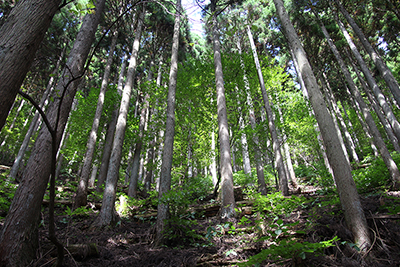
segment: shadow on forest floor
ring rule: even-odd
[[[370,252],[364,256],[360,255],[352,243],[352,236],[345,226],[344,216],[338,203],[334,204],[325,196],[314,194],[303,194],[308,204],[297,207],[289,214],[275,217],[270,213],[268,217],[242,206],[240,218],[224,224],[215,216],[196,219],[197,223],[191,225],[194,234],[187,239],[184,232],[177,231],[171,247],[152,248],[154,217],[146,217],[131,216],[122,220],[116,227],[99,230],[93,230],[90,226],[96,216],[96,213],[81,215],[56,215],[57,236],[65,245],[97,243],[97,257],[85,256],[85,252],[75,259],[66,253],[65,266],[158,266],[236,266],[241,262],[245,262],[252,256],[268,248],[275,248],[259,266],[400,266],[400,216],[391,207],[398,205],[399,192],[390,192],[362,197],[362,203],[373,238],[373,246]],[[31,266],[51,266],[56,256],[50,252],[54,246],[47,240],[47,225],[40,228],[40,248],[37,259]],[[325,248],[314,248],[315,252],[305,249],[305,244],[322,242],[333,239],[332,246]],[[66,208],[59,206],[57,214],[62,214]],[[286,257],[279,257],[278,253],[284,253]],[[261,223],[260,217],[268,218]],[[298,249],[293,249],[297,243]],[[336,235],[339,239],[335,240]]]

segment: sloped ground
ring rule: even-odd
[[[399,192],[390,192],[385,194],[362,197],[362,202],[373,237],[373,246],[366,255],[360,255],[351,242],[352,236],[345,226],[344,218],[339,206],[324,196],[314,195],[306,195],[308,205],[301,205],[287,216],[283,215],[276,218],[270,214],[251,213],[251,209],[242,208],[241,218],[230,222],[221,223],[216,216],[201,218],[191,226],[195,234],[187,235],[188,228],[177,226],[173,232],[176,236],[170,241],[171,247],[154,248],[152,244],[154,217],[144,219],[137,216],[122,220],[118,227],[93,230],[90,226],[96,215],[64,215],[56,217],[58,238],[66,245],[96,243],[98,250],[98,257],[82,256],[74,259],[66,253],[65,266],[158,266],[235,266],[263,250],[280,243],[265,259],[259,266],[400,266],[400,216],[396,213],[399,200]],[[56,257],[50,252],[53,246],[47,239],[47,225],[40,230],[40,248],[37,259],[31,266],[51,266]],[[340,240],[332,242],[332,246],[320,249],[318,253],[309,253],[305,248],[306,244],[330,240],[337,236]],[[280,247],[287,258],[277,256]],[[258,221],[261,217],[269,218],[264,224]],[[295,240],[289,245],[284,245],[291,240]],[[265,240],[258,239],[265,236]]]

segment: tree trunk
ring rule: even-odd
[[[279,188],[284,196],[288,196],[289,192],[286,174],[285,172],[283,158],[280,149],[280,142],[277,133],[275,125],[273,112],[271,107],[269,101],[260,64],[259,62],[257,53],[252,34],[249,26],[247,26],[247,32],[250,42],[257,71],[259,81],[263,98],[265,108],[268,120],[268,124],[273,144],[273,148],[275,159],[275,165],[277,169],[279,178]]]
[[[92,126],[89,136],[87,144],[87,148],[83,163],[82,172],[78,185],[77,191],[74,204],[74,209],[82,206],[86,206],[87,202],[87,190],[88,182],[90,174],[90,167],[91,169],[97,138],[97,134],[99,126],[104,103],[106,90],[108,86],[108,82],[111,71],[111,67],[113,62],[114,52],[117,42],[118,35],[118,31],[114,30],[109,51],[108,55],[109,54],[105,68],[101,86],[96,109]]]
[[[338,62],[349,86],[351,91],[359,105],[363,113],[365,119],[370,129],[372,134],[381,154],[384,161],[391,175],[392,180],[395,187],[399,187],[400,177],[400,173],[385,144],[375,123],[369,111],[368,107],[364,101],[352,78],[350,73],[346,66],[335,45],[331,39],[324,25],[320,20],[320,25],[325,36],[328,41],[328,43]]]
[[[113,144],[114,137],[114,133],[116,128],[119,111],[118,106],[114,104],[114,108],[108,127],[102,157],[96,189],[98,192],[102,192],[102,186],[106,179],[110,160]],[[124,55],[122,60],[123,60],[118,81],[117,90],[119,95],[122,96],[122,91],[123,85],[127,64],[127,57],[128,56]]]
[[[395,134],[397,139],[400,140],[400,125],[393,112],[386,100],[384,95],[377,84],[366,64],[352,40],[349,34],[345,28],[343,24],[336,15],[336,20],[353,53],[366,79],[369,86],[372,90],[390,123]]]
[[[222,219],[228,219],[235,216],[235,207],[236,207],[233,188],[233,178],[231,158],[230,151],[229,128],[228,124],[226,104],[224,84],[222,67],[218,26],[216,14],[216,0],[211,0],[212,22],[212,38],[214,55],[215,77],[217,96],[218,122],[219,128],[220,154],[221,182],[221,213],[220,215]]]
[[[8,214],[2,230],[0,241],[0,264],[8,266],[27,266],[32,258],[34,258],[38,243],[37,236],[37,229],[40,213],[42,200],[47,186],[51,170],[52,152],[52,140],[49,132],[47,128],[43,127],[40,132],[36,141],[34,150],[28,162],[22,177],[22,180],[16,192]],[[77,78],[83,75],[84,67],[105,3],[105,0],[100,0],[94,13],[87,14],[83,20],[82,25],[67,62],[67,66],[64,70],[63,75],[57,86],[56,91],[61,95],[65,95],[61,104],[57,96],[48,109],[47,116],[53,128],[57,129],[56,135],[56,147],[58,148],[66,124],[68,119],[71,107],[79,82]],[[58,108],[60,116],[58,122],[57,128],[55,126],[57,118]]]
[[[117,182],[119,178],[119,169],[122,156],[122,148],[125,135],[126,125],[132,89],[133,87],[137,64],[138,54],[145,13],[144,5],[139,18],[132,50],[132,52],[128,69],[126,84],[122,93],[122,97],[116,126],[116,130],[114,135],[113,146],[108,169],[105,188],[103,195],[102,207],[99,215],[96,219],[94,223],[95,226],[107,226],[116,222],[115,202]]]
[[[0,88],[0,130],[2,129],[17,94],[35,56],[37,51],[52,20],[54,15],[57,11],[61,0],[33,0],[31,1],[19,1],[9,14],[6,21],[0,29]]]
[[[144,133],[149,103],[149,99],[148,101],[149,96],[147,93],[144,100],[143,101],[143,106],[141,112],[139,126],[139,130],[138,139],[136,143],[135,150],[133,157],[133,161],[131,170],[130,181],[129,185],[128,196],[136,198],[137,196],[137,190],[139,178],[140,156],[142,148],[143,142],[143,133]]]
[[[244,124],[243,119],[241,115],[238,116],[240,116],[239,121],[240,131],[242,132],[241,135],[241,143],[243,162],[243,169],[245,174],[251,175],[251,169],[249,153],[248,149],[247,138],[246,134],[244,131]]]
[[[388,67],[380,56],[372,46],[369,42],[360,28],[344,7],[340,3],[338,0],[335,0],[341,11],[344,16],[349,23],[360,40],[365,49],[368,53],[381,74],[392,93],[398,105],[400,105],[400,90],[399,85],[397,81]]]
[[[333,121],[329,114],[317,82],[300,41],[285,9],[282,0],[274,0],[277,11],[282,24],[282,28],[288,41],[294,52],[295,58],[298,62],[315,114],[325,145],[328,158],[333,170],[340,199],[344,212],[347,225],[353,234],[356,244],[362,251],[366,251],[371,245],[371,241],[369,236],[369,232],[364,213],[362,209],[358,193],[351,173],[351,169],[340,146],[339,137],[333,133],[335,129]]]
[[[170,190],[171,184],[171,174],[173,155],[173,146],[175,130],[175,105],[176,97],[175,99],[177,81],[178,63],[179,36],[180,32],[181,10],[181,0],[176,0],[176,9],[174,25],[174,30],[172,43],[171,62],[169,77],[169,87],[167,99],[166,124],[164,147],[162,158],[162,162],[159,186],[159,201],[157,210],[156,237],[155,244],[160,246],[164,241],[164,234],[165,222],[168,218],[168,213],[169,209],[168,204],[162,202],[161,200],[164,194]]]

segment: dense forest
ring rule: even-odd
[[[0,0],[0,266],[340,266],[400,266],[400,123],[400,3],[396,0],[182,0]],[[201,13],[202,32],[191,30],[200,20],[193,16]]]

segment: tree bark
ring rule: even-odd
[[[259,62],[257,53],[252,34],[249,26],[247,26],[247,32],[252,50],[253,54],[254,60],[256,67],[259,81],[265,108],[268,120],[268,125],[272,140],[273,144],[273,149],[275,157],[275,165],[277,169],[278,173],[279,181],[279,188],[284,196],[288,196],[289,192],[287,178],[285,171],[283,159],[280,149],[280,142],[277,133],[274,120],[274,115],[271,107],[269,101],[260,64]]]
[[[282,28],[288,41],[294,52],[295,58],[298,62],[310,99],[325,145],[328,158],[333,170],[336,183],[338,190],[339,196],[344,212],[347,225],[353,234],[355,242],[362,251],[366,251],[371,246],[371,242],[369,232],[364,213],[362,209],[358,193],[351,173],[351,169],[340,146],[338,135],[332,134],[335,130],[333,121],[329,114],[316,80],[298,36],[294,28],[284,7],[282,0],[274,0],[277,11],[282,24]]]
[[[116,128],[119,111],[118,106],[114,104],[114,108],[108,127],[104,147],[103,152],[102,159],[100,167],[98,179],[96,187],[96,191],[101,192],[102,190],[102,186],[106,179],[110,160],[113,144],[114,137],[114,133]],[[124,81],[127,64],[127,57],[125,53],[122,60],[123,60],[118,81],[117,89],[118,95],[122,96],[123,83]]]
[[[87,148],[83,163],[82,172],[78,185],[77,191],[74,204],[74,209],[82,206],[86,206],[87,202],[87,194],[88,182],[94,154],[97,138],[97,134],[99,126],[104,103],[106,90],[108,86],[108,82],[111,71],[111,66],[113,62],[114,52],[117,42],[118,35],[118,31],[114,30],[109,51],[108,55],[109,54],[105,68],[97,103],[94,119],[87,143]]]
[[[137,64],[138,54],[145,13],[144,5],[139,18],[132,50],[132,52],[128,69],[126,84],[122,93],[122,97],[114,137],[113,146],[108,169],[105,188],[103,195],[102,207],[99,215],[96,219],[94,223],[95,226],[107,226],[116,222],[115,202],[117,182],[119,178],[119,171],[122,155],[122,148],[125,135],[126,125],[132,89],[133,87]]]
[[[345,28],[343,24],[339,19],[336,13],[336,20],[339,26],[357,61],[366,79],[369,86],[372,90],[384,112],[390,123],[395,134],[397,139],[400,140],[400,125],[393,112],[386,100],[384,95],[376,82],[366,64],[352,40],[349,34]]]
[[[155,245],[160,245],[165,241],[163,236],[165,227],[165,222],[168,218],[168,214],[169,208],[168,204],[161,201],[163,195],[169,191],[171,186],[171,174],[173,155],[173,146],[175,131],[175,109],[177,77],[178,67],[178,58],[179,40],[181,15],[181,0],[176,0],[176,11],[175,16],[173,37],[172,42],[171,63],[169,77],[169,87],[167,99],[166,124],[165,136],[159,185],[159,201],[157,210],[156,233]]]
[[[359,105],[361,109],[364,116],[365,120],[369,127],[376,143],[378,147],[384,161],[391,175],[392,181],[396,188],[399,186],[400,178],[400,173],[385,144],[375,123],[372,116],[369,111],[368,107],[364,101],[352,78],[350,73],[345,64],[330,36],[322,22],[320,21],[321,28],[336,59],[337,60],[349,86],[351,91]]]
[[[37,234],[37,229],[40,212],[41,203],[46,189],[51,169],[50,163],[52,158],[52,139],[47,128],[43,127],[40,132],[36,141],[34,150],[28,162],[22,177],[22,180],[16,192],[1,233],[0,242],[0,265],[13,266],[27,266],[31,259],[35,257],[36,249],[38,245]],[[56,89],[59,95],[65,95],[61,104],[57,96],[48,109],[47,116],[52,127],[57,129],[56,136],[56,147],[58,148],[66,124],[68,119],[71,106],[80,80],[74,80],[83,74],[85,63],[105,4],[105,0],[99,0],[95,12],[86,15],[84,19],[76,40],[68,58],[66,67]],[[57,127],[55,125],[58,115],[56,114],[60,114]]]
[[[217,96],[218,122],[219,130],[220,152],[221,185],[221,211],[220,215],[222,219],[228,219],[236,215],[235,208],[236,207],[233,188],[233,178],[230,148],[229,128],[228,123],[223,75],[221,57],[219,36],[218,29],[218,24],[216,14],[216,4],[217,0],[211,0],[212,22],[212,38],[214,55],[215,77]]]
[[[367,51],[385,81],[393,95],[398,105],[400,105],[400,91],[399,84],[386,64],[367,39],[364,34],[360,28],[344,7],[341,5],[339,0],[335,0],[341,11],[344,16],[353,29],[356,34],[359,38],[366,51]]]
[[[9,112],[17,94],[34,58],[37,51],[54,16],[58,9],[61,0],[33,0],[31,1],[19,1],[11,11],[6,21],[2,26],[0,30],[0,89],[0,131],[4,125]]]

